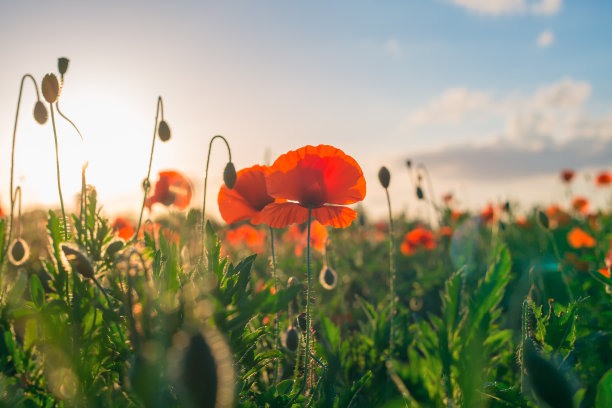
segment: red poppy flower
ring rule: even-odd
[[[597,175],[596,180],[596,184],[601,187],[608,186],[612,181],[612,176],[609,172],[605,171],[602,171]]]
[[[578,227],[575,227],[568,233],[567,238],[568,242],[572,247],[577,249],[585,247],[588,248],[594,247],[596,243],[595,239],[591,236]]]
[[[344,228],[351,224],[357,215],[356,211],[344,206],[363,200],[366,193],[366,183],[361,169],[357,162],[338,148],[328,145],[308,146],[281,155],[270,168],[270,173],[266,178],[268,194],[277,199],[289,200],[285,202],[274,202],[265,207],[262,214],[264,222],[273,228],[282,228],[294,223],[305,223],[308,218],[308,210],[312,209],[312,217],[324,225],[330,225],[336,228]]]
[[[563,182],[568,183],[574,178],[575,174],[575,173],[573,170],[569,169],[563,169],[561,172],[561,178]]]
[[[432,231],[421,227],[417,227],[405,235],[404,240],[400,248],[402,253],[407,256],[415,253],[417,249],[421,247],[427,250],[431,250],[435,248],[436,245],[434,239],[434,235]]]
[[[453,235],[453,231],[452,227],[448,226],[441,226],[439,232],[441,236],[449,237]]]
[[[4,217],[4,213],[1,207],[0,208],[0,218],[3,218]]]
[[[328,236],[328,232],[326,227],[317,221],[315,219],[311,224],[311,237],[310,239],[311,247],[316,250],[322,252],[325,250],[325,246]],[[303,253],[303,251],[307,244],[307,230],[304,230],[295,248],[295,252],[296,256],[301,256]]]
[[[606,268],[602,268],[598,270],[599,273],[610,280],[611,276],[610,269]]]
[[[258,253],[262,252],[265,241],[265,231],[259,230],[248,224],[244,224],[237,228],[227,231],[226,236],[227,241],[233,246],[237,246],[245,243],[247,247],[254,252]]]
[[[575,197],[572,202],[573,209],[583,214],[588,212],[588,206],[589,204],[587,199],[583,197]]]
[[[125,240],[130,239],[135,233],[135,229],[132,224],[130,220],[121,217],[117,217],[112,225],[113,231],[116,232],[119,237]]]
[[[492,204],[488,204],[487,207],[484,208],[481,213],[481,217],[483,221],[483,222],[488,223],[494,221],[495,217],[495,210]]]
[[[154,203],[160,203],[166,206],[173,205],[182,210],[187,208],[189,206],[193,193],[193,188],[191,183],[188,178],[178,172],[169,170],[170,171],[161,171],[159,174],[159,180],[156,182],[153,196],[149,197],[146,202],[147,207],[150,209]]]
[[[266,175],[269,171],[266,166],[255,165],[251,167],[243,169],[237,172],[237,178],[233,189],[229,189],[224,183],[219,191],[218,202],[220,213],[223,219],[229,224],[249,219],[252,224],[258,224],[262,222],[261,211],[269,204],[275,201],[269,194],[268,196],[266,185]]]

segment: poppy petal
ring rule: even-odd
[[[280,203],[275,203],[268,204],[262,211],[262,220],[268,225],[273,228],[283,228],[295,223],[305,223],[308,219],[308,209],[297,204],[288,202]]]
[[[324,225],[330,225],[335,228],[344,228],[350,225],[357,216],[356,211],[348,207],[338,206],[324,206],[312,210],[312,217]]]
[[[224,185],[221,186],[218,197],[218,204],[220,213],[224,221],[229,224],[248,219],[256,215],[257,213],[250,205],[247,199],[246,199],[237,191],[233,189],[229,189]]]

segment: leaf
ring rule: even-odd
[[[32,274],[30,278],[30,292],[32,300],[34,304],[39,310],[44,304],[45,295],[43,287],[39,278],[36,274]]]
[[[597,389],[597,393],[595,403],[596,408],[607,408],[612,407],[612,369],[609,369],[604,375],[599,382]]]

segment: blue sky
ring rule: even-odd
[[[63,179],[67,191],[77,191],[83,158],[89,161],[88,175],[109,211],[137,212],[124,203],[138,201],[140,180],[145,176],[157,95],[162,95],[173,138],[168,144],[157,144],[152,170],[174,168],[189,175],[198,188],[199,203],[208,140],[214,133],[228,136],[237,168],[255,164],[306,144],[328,143],[341,148],[361,163],[369,185],[365,206],[379,214],[385,199],[375,177],[382,163],[392,169],[392,195],[396,208],[416,210],[404,161],[407,157],[422,161],[429,166],[438,194],[452,190],[466,206],[479,206],[490,200],[520,196],[521,201],[545,201],[560,195],[556,175],[561,167],[573,167],[589,173],[612,165],[612,82],[611,24],[612,4],[600,1],[524,0],[419,0],[411,1],[281,1],[181,2],[107,1],[103,3],[67,1],[52,2],[26,1],[0,4],[0,47],[4,54],[0,84],[0,151],[5,152],[7,166],[0,167],[0,204],[7,205],[9,147],[19,80],[26,71],[40,79],[47,72],[56,70],[56,57],[65,56],[72,59],[60,105],[82,129],[87,142],[82,146],[69,127],[59,124]],[[53,146],[50,126],[38,127],[31,124],[32,89],[26,87],[18,136],[16,176],[24,187],[24,203],[56,204]],[[213,201],[219,186],[225,153],[215,145],[209,200]],[[588,194],[590,187],[585,181],[581,188]]]

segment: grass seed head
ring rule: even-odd
[[[61,90],[58,79],[55,74],[49,73],[44,76],[42,81],[41,88],[44,98],[48,103],[54,103],[58,100]]]
[[[33,114],[36,121],[38,123],[42,125],[45,124],[48,118],[48,112],[43,102],[39,100],[35,103]]]
[[[231,161],[229,162],[228,162],[224,170],[223,177],[224,182],[226,186],[230,189],[232,189],[235,185],[237,179],[237,175],[236,170],[234,165]]]
[[[163,120],[159,123],[158,128],[158,135],[161,141],[164,142],[168,141],[171,137],[171,132],[169,127],[166,121]]]
[[[29,256],[29,246],[25,240],[18,238],[13,241],[9,248],[8,252],[9,262],[15,266],[23,265],[27,260]]]
[[[378,173],[378,177],[381,184],[383,188],[387,189],[389,187],[390,181],[390,173],[388,169],[384,166],[382,166],[379,171]]]

